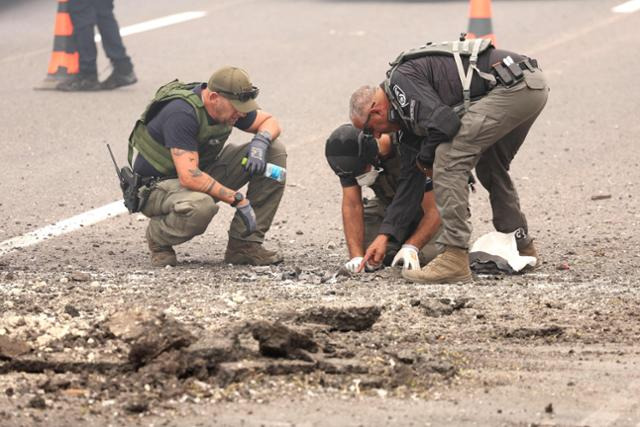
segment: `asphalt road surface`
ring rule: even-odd
[[[140,82],[111,92],[75,93],[35,90],[44,80],[51,51],[56,2],[40,0],[0,1],[0,276],[0,336],[25,343],[41,361],[55,354],[102,357],[116,334],[97,335],[96,328],[116,313],[133,308],[162,311],[190,329],[226,335],[237,322],[274,321],[284,312],[322,306],[374,305],[383,313],[369,331],[326,336],[349,357],[361,358],[380,381],[367,388],[360,369],[334,375],[299,372],[276,375],[260,373],[224,385],[202,378],[195,383],[178,376],[179,394],[165,395],[162,382],[99,387],[117,382],[91,364],[89,373],[16,368],[0,342],[0,425],[422,425],[503,425],[640,426],[640,233],[640,137],[640,56],[637,42],[640,14],[632,1],[620,11],[621,0],[493,1],[493,28],[499,46],[537,58],[551,86],[549,101],[511,167],[530,226],[545,263],[541,270],[526,276],[478,279],[465,287],[409,285],[390,269],[374,275],[344,278],[328,286],[324,277],[347,260],[341,229],[339,183],[323,159],[324,141],[333,128],[347,121],[348,96],[360,85],[380,83],[390,61],[402,50],[425,43],[455,38],[468,24],[467,1],[256,0],[116,2],[116,15],[123,30],[156,19],[186,12],[204,12],[201,17],[123,37]],[[171,80],[204,81],[214,69],[229,63],[247,69],[260,90],[259,104],[280,119],[289,156],[287,189],[266,244],[284,252],[285,264],[268,270],[222,264],[231,209],[223,207],[204,235],[178,248],[180,266],[157,271],[148,265],[143,216],[121,214],[119,187],[105,145],[109,142],[121,164],[126,161],[126,141],[133,125],[157,87]],[[492,229],[487,194],[480,189],[471,199],[475,237]],[[416,373],[425,354],[440,364],[428,381],[401,380],[396,364],[406,363]],[[474,302],[438,319],[426,315],[419,309],[440,298]],[[109,63],[102,52],[97,64],[102,79],[109,74]],[[249,136],[234,132],[231,142],[245,141]],[[67,386],[50,387],[61,374]],[[207,392],[193,393],[194,384]]]

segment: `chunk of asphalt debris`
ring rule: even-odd
[[[550,404],[546,405],[544,409],[546,414],[547,413],[550,414],[554,412],[554,411],[552,403],[548,403]]]
[[[177,321],[168,317],[162,316],[151,322],[144,322],[142,325],[144,331],[140,337],[132,343],[128,358],[130,363],[137,368],[146,364],[164,352],[190,346],[197,339]]]
[[[69,360],[68,354],[56,353],[49,353],[45,358],[28,355],[13,359],[0,365],[0,375],[12,372],[43,373],[50,371],[57,373],[71,372],[76,373],[97,372],[101,373],[114,372],[123,372],[131,370],[129,364],[113,360],[91,362],[87,361],[77,361]]]
[[[271,323],[264,321],[260,321],[254,323],[250,326],[253,338],[259,342],[259,350],[261,354],[268,357],[281,358],[300,358],[298,354],[299,349],[316,352],[318,348],[317,343],[307,334],[302,333],[288,327],[280,322]]]
[[[207,368],[214,368],[218,363],[238,360],[246,355],[247,351],[241,347],[236,339],[223,336],[206,336],[191,344],[186,350],[190,355],[207,361]]]
[[[72,317],[78,317],[80,314],[78,310],[73,306],[69,304],[66,304],[64,308],[64,312],[68,314]]]
[[[563,334],[565,328],[555,325],[547,327],[533,328],[529,328],[525,327],[505,330],[502,335],[507,338],[516,338],[520,339],[529,338],[550,337],[551,336],[555,337],[559,336]]]
[[[443,360],[438,360],[430,359],[421,362],[416,365],[416,370],[424,372],[436,373],[441,375],[446,378],[450,378],[458,374],[458,369],[451,363],[447,361]]]
[[[37,409],[46,409],[46,403],[43,397],[39,396],[35,396],[29,400],[28,405],[29,407]]]
[[[363,374],[369,372],[368,367],[363,363],[357,360],[352,359],[330,358],[319,360],[318,364],[318,368],[323,371],[330,374]]]
[[[70,273],[70,279],[74,281],[81,282],[86,282],[91,280],[91,275],[88,273],[77,271]]]
[[[103,325],[106,330],[114,336],[125,341],[131,341],[136,339],[142,335],[146,330],[145,324],[159,318],[162,314],[142,309],[136,308],[133,309],[117,312],[112,315],[105,321]]]
[[[53,376],[47,379],[38,385],[38,387],[48,393],[52,393],[61,390],[68,389],[71,384],[71,380],[63,376],[57,375],[59,376]]]
[[[129,413],[134,414],[139,414],[148,411],[149,407],[149,403],[146,401],[136,401],[134,400],[124,405],[124,409]]]
[[[285,375],[299,373],[310,373],[316,369],[316,364],[310,362],[295,360],[279,360],[246,360],[234,362],[225,362],[218,365],[216,380],[220,386],[224,387],[234,382],[238,382],[250,377],[258,374],[279,375]]]
[[[296,266],[293,271],[287,271],[283,272],[281,276],[281,280],[297,280],[299,277],[302,271],[299,267]]]
[[[372,327],[380,317],[382,310],[381,306],[364,306],[362,307],[317,307],[309,309],[298,315],[296,319],[299,322],[303,322],[316,323],[328,325],[331,331],[338,331],[342,332],[353,331],[361,331],[366,330]]]
[[[430,317],[439,317],[449,315],[456,311],[470,306],[471,298],[460,298],[456,299],[442,298],[438,299],[432,298],[422,301],[420,304],[423,308],[425,314]]]
[[[4,335],[0,335],[0,360],[10,360],[28,353],[31,351],[31,347],[26,343],[20,340],[13,339],[8,337]]]

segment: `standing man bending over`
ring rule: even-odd
[[[146,234],[152,265],[157,266],[176,265],[177,261],[173,247],[203,233],[219,208],[217,202],[221,201],[237,208],[229,230],[229,239],[224,259],[226,263],[260,265],[274,264],[282,261],[281,255],[262,246],[284,191],[284,183],[263,176],[267,161],[286,168],[286,153],[284,145],[276,139],[281,131],[278,121],[267,112],[260,110],[255,100],[260,90],[252,84],[245,70],[234,67],[224,67],[214,72],[208,82],[184,84],[176,80],[161,87],[132,131],[130,138],[129,161],[134,147],[138,152],[133,171],[153,181],[150,185],[141,189],[142,213],[150,219]],[[250,142],[240,145],[224,145],[234,127],[254,135]],[[246,197],[236,190],[249,183]]]
[[[469,267],[468,250],[471,230],[467,184],[469,173],[475,166],[478,179],[488,191],[496,230],[505,233],[515,232],[519,254],[538,257],[532,240],[529,236],[526,218],[521,210],[517,192],[509,175],[510,164],[547,101],[548,91],[546,80],[536,61],[519,54],[494,48],[488,39],[463,40],[458,41],[430,44],[404,52],[394,61],[385,81],[378,87],[365,86],[356,91],[351,98],[351,118],[354,125],[375,135],[402,130],[403,137],[419,136],[423,138],[416,150],[415,161],[405,167],[427,173],[433,170],[435,198],[442,217],[443,231],[437,242],[445,246],[444,252],[420,271],[403,271],[404,277],[414,281],[429,283],[467,282],[472,279]]]
[[[401,203],[387,216],[387,209],[394,199],[398,185],[402,178],[402,167],[398,144],[392,143],[392,136],[387,134],[382,135],[377,140],[370,136],[364,134],[350,124],[345,124],[333,131],[326,143],[325,153],[328,163],[339,178],[342,186],[342,213],[345,237],[351,259],[345,266],[351,272],[361,271],[365,250],[374,240],[379,233],[387,233],[391,236],[384,250],[376,253],[364,266],[368,272],[382,265],[391,265],[402,264],[404,269],[420,269],[420,262],[427,263],[437,255],[435,240],[440,224],[440,218],[433,195],[431,178],[423,176],[413,188],[415,194],[422,199],[421,209],[407,214]],[[362,199],[362,187],[370,187],[376,196],[372,199]],[[402,221],[393,221],[401,213]]]

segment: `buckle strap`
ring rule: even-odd
[[[529,58],[525,58],[525,59],[519,62],[518,65],[522,70],[527,70],[533,73],[535,69],[539,69],[538,65],[538,61],[535,59]]]
[[[477,66],[478,55],[484,39],[474,39],[472,40],[465,40],[462,44],[458,41],[452,42],[452,51],[457,68],[463,91],[463,101],[462,110],[467,111],[471,104],[471,85],[474,71],[483,79],[489,81],[489,85],[492,87],[496,85],[496,79],[492,74],[483,72]],[[465,74],[460,51],[468,52],[471,47],[471,54],[469,58],[469,66]]]

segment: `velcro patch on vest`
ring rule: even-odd
[[[396,83],[393,87],[393,91],[396,98],[398,102],[401,107],[404,107],[408,105],[406,94],[404,92]]]

